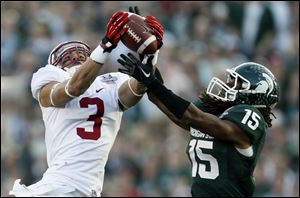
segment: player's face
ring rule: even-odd
[[[226,84],[230,87],[234,87],[235,85],[235,78],[234,78],[230,75],[229,74],[227,80]],[[236,88],[235,86],[235,90],[238,90],[242,88],[242,83],[241,79],[238,78]]]
[[[235,81],[237,80],[230,75],[227,76],[226,85],[227,85],[231,88],[234,87],[234,90],[238,90],[241,89],[242,85],[242,81],[239,79],[238,78],[237,83],[235,86]],[[224,97],[226,95],[226,91],[224,89],[220,89],[218,93],[219,96]]]
[[[81,51],[76,50],[75,48],[74,50],[70,52],[68,56],[65,56],[61,61],[61,65],[62,63],[63,67],[67,67],[68,68],[72,67],[76,65],[80,65],[84,63],[85,62],[87,57],[85,53]]]

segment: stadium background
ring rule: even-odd
[[[30,90],[30,81],[33,72],[45,65],[49,53],[59,42],[71,39],[82,40],[90,44],[93,49],[104,35],[105,26],[110,16],[119,9],[127,11],[129,6],[138,5],[143,16],[154,15],[166,28],[164,45],[159,56],[158,65],[167,86],[186,99],[194,101],[213,76],[223,77],[224,70],[246,61],[257,61],[271,69],[279,81],[281,88],[281,99],[275,111],[277,119],[268,131],[265,146],[255,171],[257,186],[254,196],[299,196],[299,46],[299,2],[190,2],[150,2],[119,2],[115,1],[105,2],[1,2],[1,196],[7,196],[16,178],[20,178],[27,185],[38,181],[47,167],[44,140],[44,128],[39,107],[36,101],[32,98]],[[189,135],[170,121],[147,100],[145,95],[143,100],[135,107],[124,114],[122,125],[108,160],[102,196],[190,196],[190,164],[185,153]],[[101,72],[116,71],[119,66],[116,62],[117,54],[112,54],[110,59]],[[259,10],[263,12],[262,19],[253,17]],[[251,34],[257,40],[251,49]],[[252,9],[250,18],[246,14],[246,9]],[[261,27],[256,31],[253,26],[257,22]],[[242,30],[248,18],[250,23],[246,25],[247,30]],[[244,37],[242,32],[248,32],[248,36]],[[118,51],[125,50],[119,47]]]

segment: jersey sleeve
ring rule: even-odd
[[[223,120],[228,120],[236,124],[237,125],[246,133],[250,140],[253,145],[255,143],[264,135],[265,131],[265,122],[263,117],[259,111],[254,107],[249,105],[237,105],[226,110],[220,117]]]
[[[116,74],[118,78],[116,88],[119,89],[119,88],[124,82],[130,78],[131,77],[126,74],[120,73],[122,72],[117,72]]]
[[[62,70],[54,66],[50,65],[46,65],[46,66],[41,68],[35,73],[33,75],[31,82],[31,90],[33,97],[37,100],[39,100],[39,93],[41,88],[52,81],[63,82],[70,77],[67,72],[65,72]]]

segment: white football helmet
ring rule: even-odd
[[[81,41],[75,41],[69,41],[61,43],[52,50],[48,58],[48,64],[50,64],[58,67],[66,71],[72,75],[73,75],[78,67],[80,67],[83,62],[90,56],[91,52],[90,47],[85,43]],[[76,51],[79,55],[75,57],[77,58],[71,58],[71,54]]]

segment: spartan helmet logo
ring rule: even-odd
[[[273,91],[274,87],[271,77],[265,73],[262,73],[262,76],[265,77],[265,80],[262,80],[257,83],[257,87],[254,89],[259,93],[267,93],[267,96]]]

